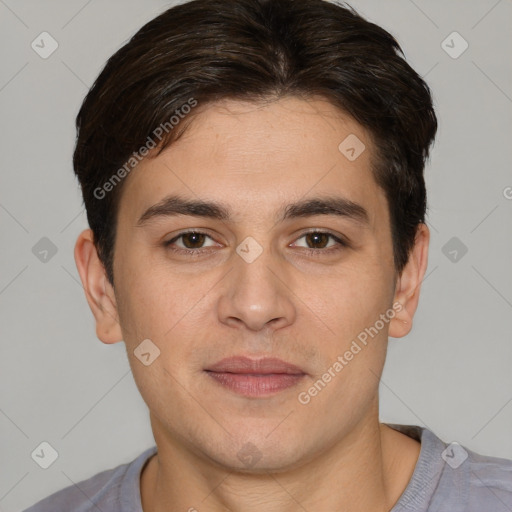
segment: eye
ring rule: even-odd
[[[204,248],[205,239],[208,238],[213,241],[211,237],[205,233],[196,231],[188,231],[180,234],[168,241],[164,242],[164,246],[169,248],[175,252],[187,254],[197,254],[199,250]],[[182,238],[181,245],[177,242]],[[178,248],[172,247],[175,243]]]
[[[348,242],[340,237],[328,232],[315,230],[303,234],[298,240],[305,238],[306,244],[305,249],[311,254],[319,255],[317,254],[322,253],[337,251],[349,246]],[[332,241],[331,245],[327,245],[330,239]]]

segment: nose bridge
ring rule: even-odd
[[[293,321],[295,312],[292,299],[288,287],[284,284],[285,275],[278,259],[267,247],[262,247],[254,238],[248,237],[237,246],[237,253],[233,258],[234,269],[227,275],[227,283],[219,304],[219,312],[220,320],[225,323],[244,323],[250,330],[260,330],[271,324],[275,329]]]

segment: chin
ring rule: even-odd
[[[304,435],[290,435],[290,432],[271,432],[277,426],[274,420],[271,428],[256,428],[252,430],[245,424],[243,434],[233,428],[230,432],[239,432],[231,437],[227,435],[213,446],[211,437],[203,452],[210,460],[226,470],[249,474],[263,474],[284,472],[299,466],[306,456]],[[269,421],[264,425],[268,427],[271,422]]]

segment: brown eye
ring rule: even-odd
[[[320,257],[323,255],[333,254],[350,246],[349,242],[344,239],[343,237],[334,235],[333,233],[316,230],[305,233],[296,240],[303,240],[300,244],[296,241],[293,246],[302,248],[302,250],[313,256]]]
[[[213,239],[205,233],[193,231],[183,232],[170,240],[163,243],[164,247],[179,253],[179,252],[191,254],[194,253],[200,253],[202,249],[206,249],[215,245]],[[204,245],[208,238],[211,240],[210,245]]]
[[[312,248],[323,248],[327,245],[329,240],[332,236],[327,233],[313,232],[314,233],[309,233],[305,235],[307,242],[313,246]],[[318,245],[321,247],[314,247]]]
[[[188,249],[201,248],[203,244],[206,236],[202,233],[197,233],[191,232],[193,233],[188,233],[181,235],[183,241],[183,245]]]

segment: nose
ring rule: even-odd
[[[269,250],[265,249],[253,262],[248,262],[237,254],[234,255],[233,268],[226,277],[218,304],[218,313],[220,322],[233,327],[243,327],[252,331],[259,331],[263,329],[279,329],[291,324],[295,321],[296,311],[293,298],[292,284],[287,277],[289,276],[276,257],[271,254]]]

